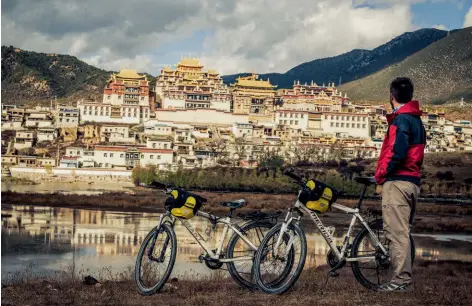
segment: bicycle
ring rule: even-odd
[[[157,293],[164,286],[171,274],[175,263],[177,248],[177,241],[174,229],[175,222],[179,220],[206,253],[199,256],[200,263],[204,262],[207,267],[214,270],[219,269],[226,264],[231,277],[242,287],[254,290],[258,289],[252,274],[252,261],[257,248],[256,244],[261,243],[265,233],[276,224],[281,212],[267,213],[258,211],[250,213],[237,215],[246,223],[241,226],[232,221],[232,215],[235,210],[246,205],[244,198],[239,200],[220,202],[220,205],[230,209],[225,217],[219,217],[211,213],[197,211],[195,215],[207,219],[215,230],[218,224],[224,224],[223,231],[215,250],[208,246],[201,234],[195,230],[188,220],[173,216],[168,208],[160,217],[157,226],[150,231],[143,241],[137,256],[134,276],[139,292],[143,295],[149,295]],[[153,182],[153,187],[163,189],[168,194],[175,190],[157,182]],[[196,194],[185,191],[185,193],[204,203],[208,200]],[[223,247],[224,242],[231,229],[233,233],[224,252]],[[234,256],[244,246],[248,247],[243,256]],[[150,267],[151,263],[156,263],[158,267],[157,271]],[[142,263],[143,259],[148,259],[146,263]],[[162,265],[162,275],[159,273]],[[178,187],[177,191],[184,191]],[[238,246],[239,241],[243,246]],[[287,269],[292,268],[287,265]]]
[[[300,196],[307,186],[307,181],[289,170],[285,170],[284,174],[290,177],[301,187],[294,205],[289,209],[283,222],[273,227],[265,236],[256,254],[253,265],[255,279],[260,290],[269,294],[282,294],[291,288],[300,276],[305,263],[307,250],[306,237],[304,232],[300,225],[301,218],[306,212],[314,223],[329,246],[330,250],[327,255],[327,262],[330,269],[328,275],[334,277],[339,275],[336,271],[344,267],[346,263],[350,263],[354,276],[360,284],[369,289],[375,289],[383,283],[390,281],[390,276],[381,279],[381,274],[389,272],[390,265],[389,248],[388,240],[383,236],[383,221],[380,217],[369,223],[361,216],[360,209],[368,186],[375,184],[375,179],[370,177],[358,177],[354,179],[363,186],[359,200],[354,209],[332,202],[331,207],[353,215],[342,246],[336,246],[333,241],[332,235],[323,224],[316,211],[310,210],[300,200]],[[293,253],[298,241],[300,248],[300,259],[294,271],[286,274],[282,282],[278,282],[274,287],[273,282],[264,279],[272,275],[261,275],[261,269],[265,264],[274,265],[278,262],[285,262],[288,253]],[[284,248],[279,249],[281,241],[281,233],[290,236],[290,243]],[[361,223],[363,228],[359,231],[351,244],[351,236],[357,220]],[[414,260],[415,248],[413,240],[410,233],[411,252],[412,260]],[[375,271],[374,279],[370,279],[367,274],[370,270]],[[372,267],[363,267],[365,261]],[[294,216],[292,212],[296,212],[299,216]]]

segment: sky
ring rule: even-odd
[[[472,26],[472,0],[233,0],[43,0],[1,0],[1,43],[32,51],[73,55],[90,64],[107,70],[132,69],[156,75],[164,65],[174,65],[183,57],[198,57],[205,67],[215,69],[222,74],[230,74],[255,70],[257,73],[284,72],[301,63],[315,59],[339,55],[357,48],[372,49],[405,32],[422,28],[455,29]]]

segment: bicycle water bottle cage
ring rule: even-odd
[[[330,209],[332,203],[336,201],[338,197],[340,192],[336,190],[336,189],[316,180],[309,180],[306,185],[303,189],[299,196],[299,201],[301,202],[309,209],[322,214],[326,212]]]

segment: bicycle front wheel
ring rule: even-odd
[[[143,295],[152,295],[162,289],[171,273],[175,262],[177,249],[176,236],[174,230],[167,224],[162,224],[160,229],[155,228],[151,230],[144,240],[138,253],[135,268],[135,281],[139,292]]]
[[[265,293],[270,294],[281,294],[289,290],[295,283],[298,279],[304,267],[307,251],[306,237],[304,232],[298,224],[290,224],[281,240],[280,244],[276,250],[276,244],[281,233],[282,223],[273,227],[264,238],[255,256],[253,270],[255,280],[256,279],[258,287]],[[287,266],[291,268],[287,272]]]
[[[393,268],[390,262],[390,258],[383,259],[379,258],[352,262],[352,270],[355,277],[361,285],[369,289],[374,289],[383,284],[390,281],[393,276]],[[351,256],[352,258],[363,257],[375,257],[379,252],[372,241],[369,231],[364,227],[363,230],[359,232],[353,242],[352,247]],[[382,245],[389,251],[390,246],[383,229],[383,219],[377,219],[369,224],[369,226]],[[410,247],[412,263],[414,262],[415,256],[415,247],[413,239],[410,233]]]

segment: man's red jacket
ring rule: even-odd
[[[420,110],[418,101],[413,100],[405,104],[395,112],[387,115],[388,126],[388,130],[385,138],[382,147],[376,170],[375,177],[377,184],[382,184],[387,181],[394,180],[398,180],[409,181],[420,186],[421,173],[420,169],[424,158],[424,150],[426,143],[426,133],[421,120],[422,111]]]

